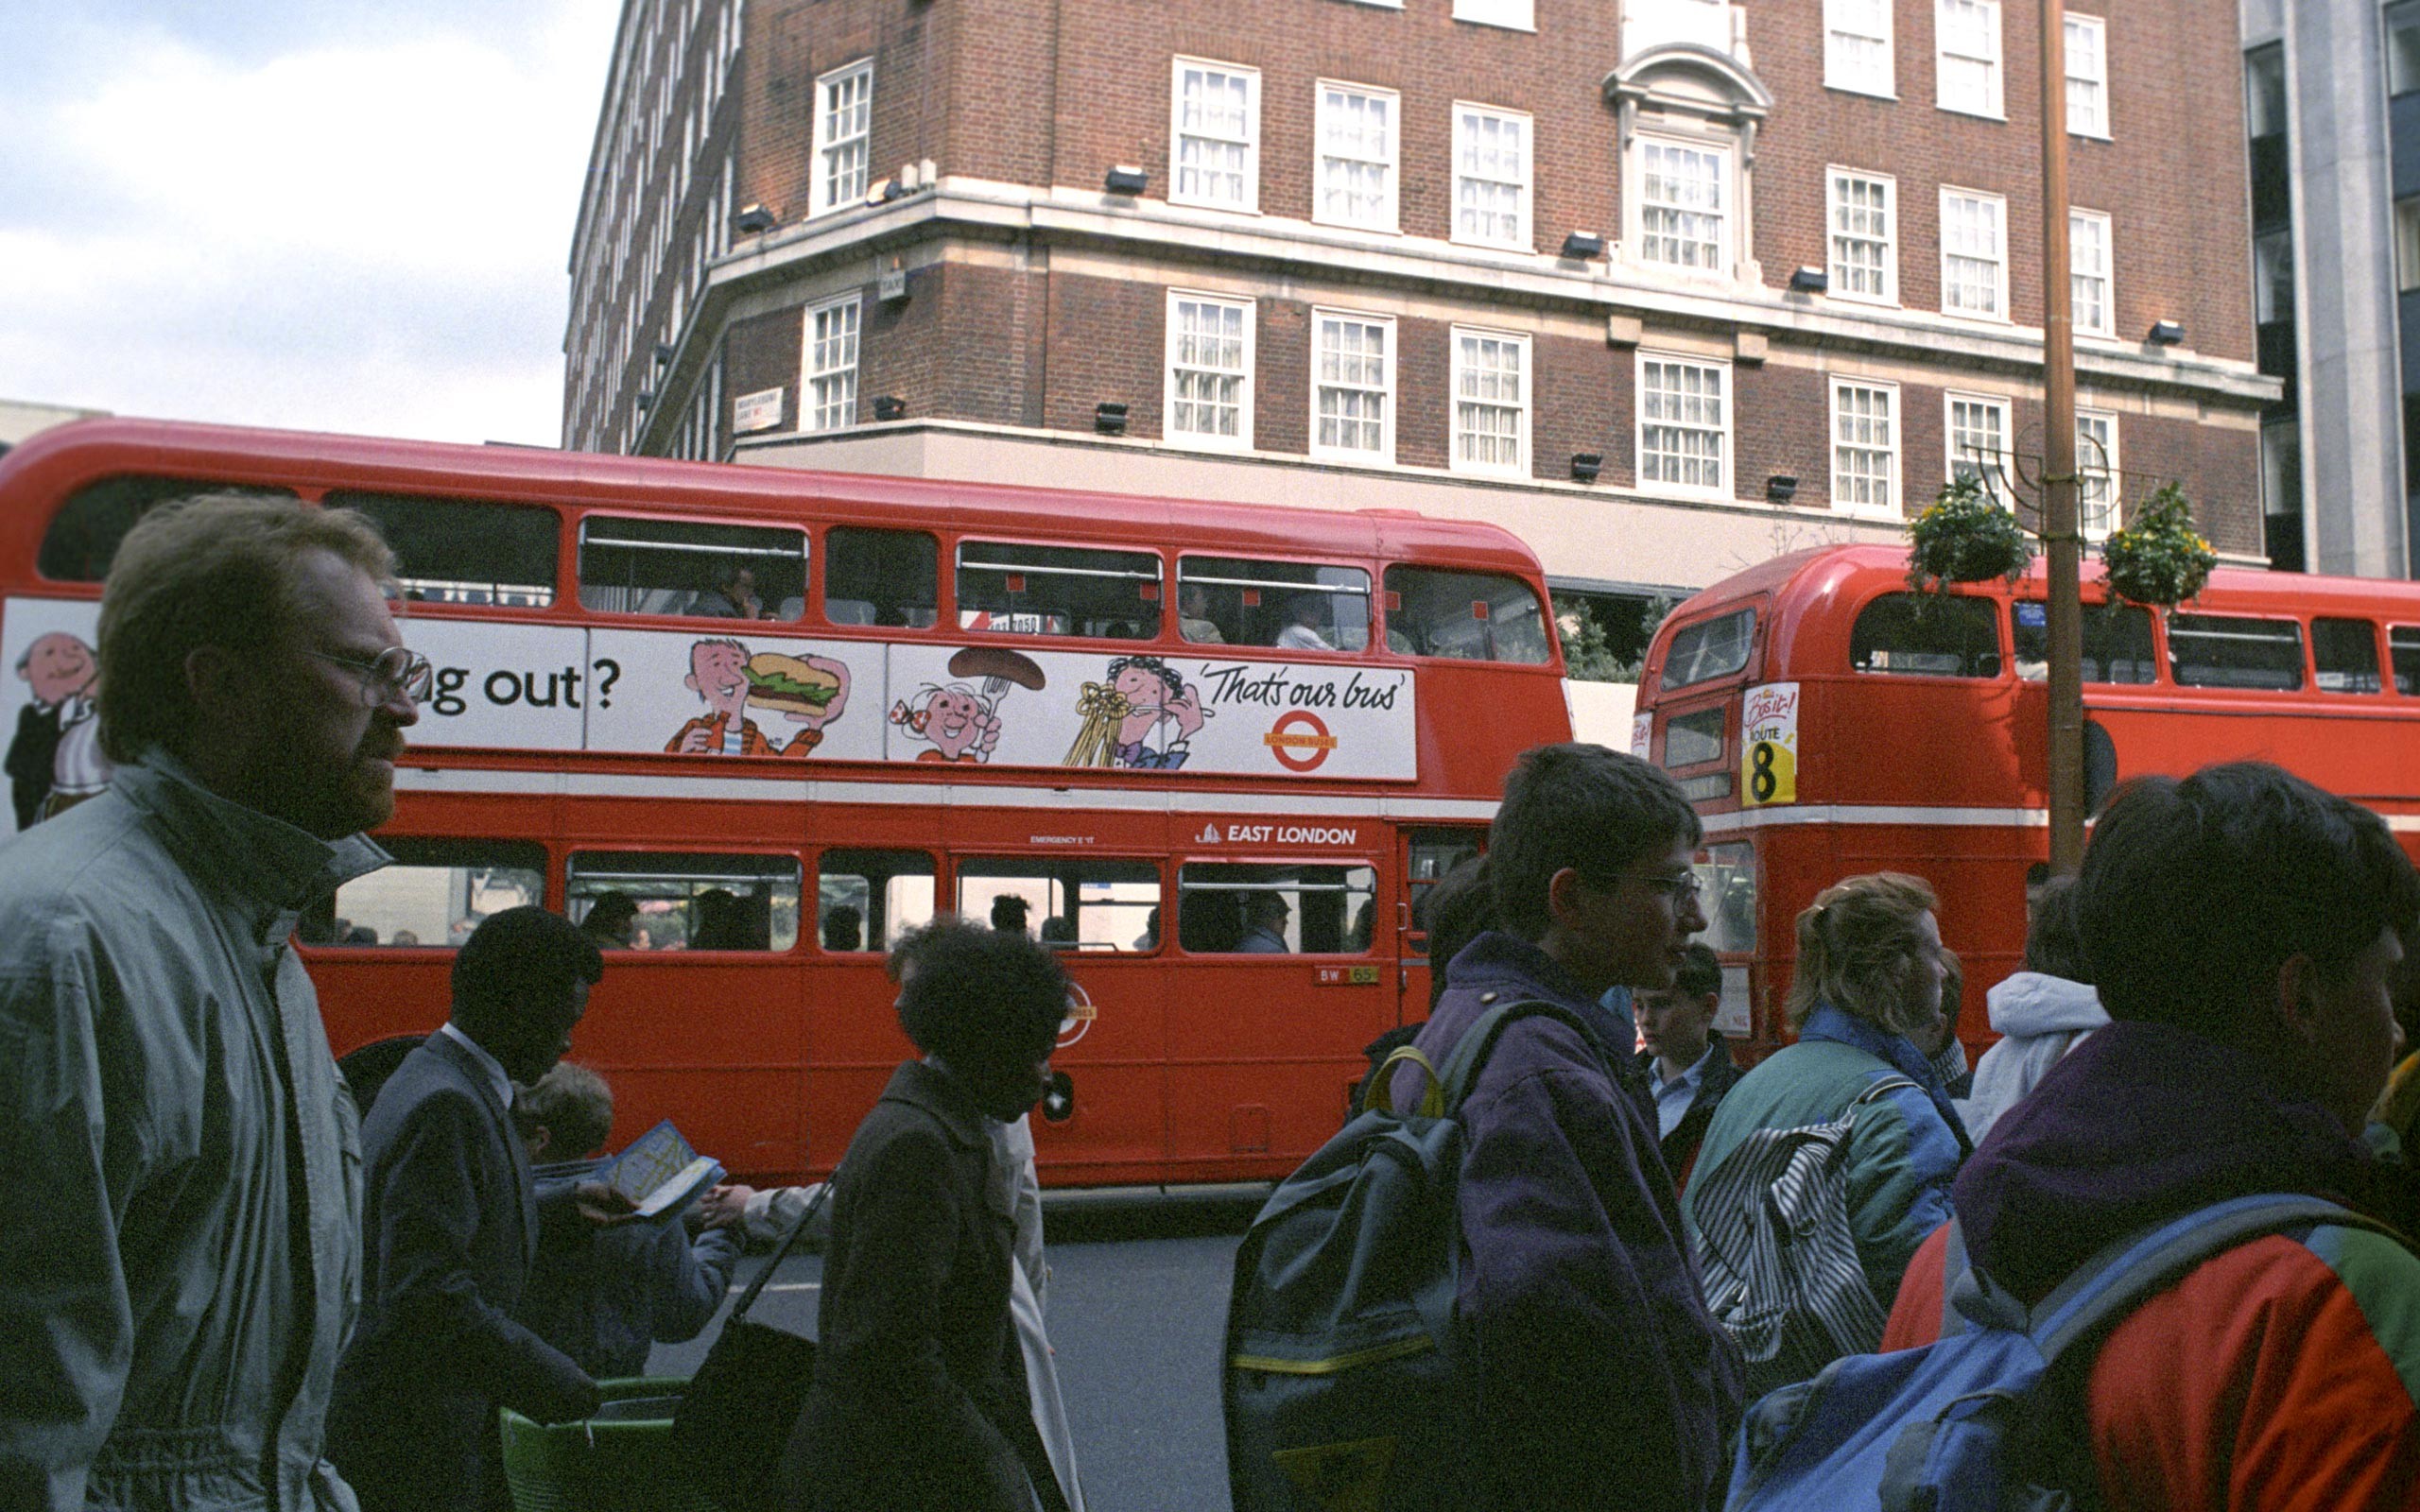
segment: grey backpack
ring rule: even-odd
[[[1572,1012],[1552,1004],[1527,1002],[1491,1007],[1459,1039],[1441,1072],[1411,1045],[1394,1050],[1365,1088],[1363,1110],[1276,1189],[1253,1224],[1237,1251],[1227,1326],[1223,1396],[1232,1499],[1236,1512],[1279,1512],[1347,1506],[1373,1512],[1460,1512],[1480,1501],[1465,1478],[1478,1433],[1469,1364],[1455,1328],[1461,1236],[1457,1194],[1464,1146],[1460,1107],[1506,1026],[1521,1018],[1546,1014],[1572,1026],[1603,1059],[1597,1034]],[[1398,1112],[1389,1104],[1388,1082],[1405,1060],[1427,1070],[1430,1082],[1419,1109]]]
[[[1835,1359],[1877,1349],[1888,1316],[1865,1277],[1852,1236],[1848,1210],[1847,1144],[1860,1109],[1889,1092],[1917,1085],[1905,1076],[1885,1075],[1865,1088],[1838,1120],[1817,1125],[1756,1130],[1741,1141],[1714,1170],[1692,1177],[1691,1203],[1697,1225],[1695,1249],[1709,1311],[1739,1348],[1745,1364],[1748,1399],[1811,1377]]]

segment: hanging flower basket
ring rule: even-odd
[[[1936,593],[1944,582],[1977,582],[1997,577],[2013,582],[2024,574],[2033,555],[2031,539],[2013,512],[1996,503],[1976,478],[1966,477],[1948,484],[1910,524],[1911,549],[1908,581],[1919,593]]]
[[[2199,593],[2218,560],[2210,542],[2194,529],[2189,504],[2178,484],[2169,483],[2156,491],[2134,516],[2132,524],[2112,534],[2101,548],[2110,589],[2124,599],[2147,606],[2169,608]]]

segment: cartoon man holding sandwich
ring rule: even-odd
[[[666,747],[668,753],[806,757],[823,740],[825,726],[841,715],[846,704],[851,679],[847,665],[825,658],[769,652],[752,654],[742,643],[726,637],[696,641],[690,651],[691,671],[683,681],[708,707],[708,712],[687,722]],[[759,709],[779,711],[786,721],[806,727],[785,746],[776,747],[745,713],[752,702]]]

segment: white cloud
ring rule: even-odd
[[[459,28],[359,45],[340,39],[238,62],[157,32],[136,32],[31,110],[20,95],[15,149],[44,154],[38,204],[18,203],[0,233],[0,367],[10,397],[93,405],[129,413],[470,440],[555,441],[558,432],[566,254],[616,9],[608,0],[559,0],[545,26],[486,38]]]

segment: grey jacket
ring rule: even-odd
[[[288,944],[299,911],[337,884],[385,864],[386,855],[359,835],[332,844],[206,792],[159,752],[116,772],[112,790],[0,846],[0,1506],[52,1508],[352,1510],[354,1498],[320,1454],[333,1367],[354,1318],[359,1243],[360,1169],[357,1113],[331,1058],[312,984]]]

